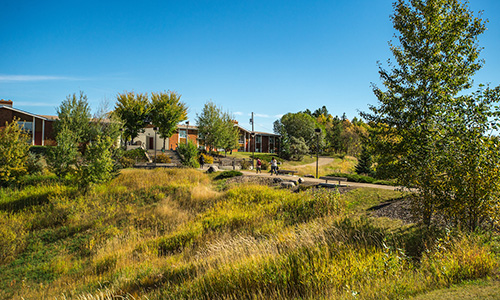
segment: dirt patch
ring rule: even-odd
[[[380,217],[386,217],[394,219],[398,219],[402,220],[406,224],[414,223],[414,219],[411,213],[411,205],[409,200],[404,198],[399,198],[393,200],[387,201],[375,206],[368,209],[373,216]]]

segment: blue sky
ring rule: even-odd
[[[389,17],[392,13],[392,0],[284,1],[265,0],[227,1],[212,0],[144,1],[22,1],[0,1],[0,98],[13,100],[16,108],[39,114],[55,115],[57,107],[66,96],[81,91],[87,94],[91,105],[95,110],[103,101],[114,107],[117,94],[126,91],[146,93],[168,90],[178,91],[189,107],[189,118],[192,125],[206,102],[210,100],[233,114],[243,127],[251,128],[248,122],[251,112],[255,112],[255,130],[272,132],[272,123],[283,114],[307,109],[314,110],[325,105],[334,116],[345,114],[351,118],[368,109],[368,105],[378,103],[371,90],[371,83],[379,83],[377,61],[383,62],[392,57],[387,43],[395,34]],[[471,0],[470,6],[473,11],[485,10],[483,16],[489,20],[488,31],[479,38],[485,66],[475,77],[476,83],[499,84],[500,56],[500,0]]]

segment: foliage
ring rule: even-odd
[[[178,153],[180,154],[183,159],[183,164],[189,167],[197,168],[200,166],[197,157],[198,159],[198,150],[196,145],[191,141],[189,141],[187,145],[185,144],[180,144],[177,149]]]
[[[376,184],[389,185],[393,185],[394,183],[390,181],[380,180],[377,179],[369,176],[364,175],[354,174],[335,172],[336,173],[331,173],[326,176],[341,177],[346,177],[348,181],[352,182],[369,183]]]
[[[42,161],[42,156],[31,152],[28,152],[27,158],[26,161],[26,165],[27,173],[31,175],[41,174],[43,171],[45,167]]]
[[[363,147],[358,163],[355,168],[356,173],[362,175],[366,175],[371,176],[373,175],[371,154],[369,152],[366,147]]]
[[[251,160],[247,160],[243,159],[240,164],[241,165],[241,169],[246,170],[250,169],[251,165],[252,167],[252,162]]]
[[[75,137],[76,143],[87,143],[90,139],[90,129],[89,124],[91,116],[90,106],[89,106],[87,97],[81,90],[78,97],[75,93],[72,95],[68,95],[56,110],[58,115],[58,119],[55,123],[54,128],[56,138],[63,130],[71,130]]]
[[[482,200],[498,193],[498,185],[483,185],[483,180],[498,170],[500,157],[492,152],[497,145],[487,146],[483,153],[487,155],[488,163],[481,163],[478,154],[472,151],[480,150],[478,146],[488,141],[487,132],[492,129],[495,117],[491,110],[491,104],[499,99],[497,89],[487,90],[471,96],[463,95],[463,91],[472,87],[472,76],[482,67],[482,61],[478,59],[481,48],[477,45],[478,36],[486,30],[485,21],[471,13],[466,4],[456,0],[414,1],[398,0],[394,5],[395,12],[391,19],[398,33],[399,45],[390,44],[392,53],[396,60],[396,64],[389,62],[389,71],[380,66],[380,73],[386,92],[374,85],[373,90],[380,103],[378,107],[370,106],[371,114],[363,113],[364,117],[375,125],[378,136],[373,147],[380,158],[378,164],[386,163],[401,186],[419,191],[414,196],[414,212],[419,215],[423,223],[429,226],[433,213],[451,211],[454,216],[471,216],[471,209],[486,218],[494,216],[488,214],[490,209],[476,211],[485,204]],[[467,220],[470,229],[475,229],[478,219],[474,217],[475,221]],[[466,208],[460,204],[470,198],[474,204]],[[472,160],[464,164],[461,159],[473,155]],[[476,195],[481,188],[480,196]]]
[[[171,163],[171,161],[170,157],[163,153],[160,153],[160,154],[156,156],[155,161],[157,163]]]
[[[293,155],[292,151],[295,151],[297,147],[303,149],[302,145],[293,144],[299,142],[301,138],[305,144],[311,151],[316,152],[318,138],[315,129],[320,127],[316,120],[312,116],[302,112],[297,113],[289,113],[284,115],[281,119],[274,122],[274,133],[281,135],[281,150],[280,157],[289,158]],[[321,150],[324,145],[324,130],[322,130],[319,139],[319,146]]]
[[[293,136],[289,138],[290,144],[290,155],[289,159],[292,160],[298,161],[302,160],[303,156],[309,153],[309,148],[306,144],[305,140],[301,137],[297,138]]]
[[[77,179],[80,186],[87,187],[91,185],[105,182],[110,180],[113,176],[112,172],[113,170],[114,162],[111,156],[111,147],[114,142],[110,137],[99,136],[88,145],[82,164],[79,167],[77,173]]]
[[[181,96],[175,92],[169,91],[168,92],[154,93],[151,94],[151,101],[150,118],[154,126],[157,126],[161,138],[163,138],[163,147],[165,150],[165,139],[170,138],[177,128],[177,124],[187,119],[187,105],[180,101]]]
[[[139,132],[142,132],[149,121],[147,120],[150,110],[149,100],[148,99],[147,94],[136,94],[133,92],[125,92],[121,94],[119,93],[117,97],[117,103],[114,112],[123,123],[124,131],[124,139],[127,140],[130,138],[132,142],[137,137]]]
[[[205,104],[201,114],[197,115],[196,121],[200,135],[204,140],[205,144],[211,149],[208,150],[216,149],[224,149],[226,152],[237,147],[238,143],[239,133],[238,128],[235,126],[234,119],[229,113],[223,111],[221,107],[217,107],[213,102],[210,101]]]
[[[218,174],[214,179],[219,180],[233,177],[237,176],[241,176],[244,174],[238,171],[232,170],[228,170],[230,171],[224,171]]]
[[[46,157],[49,169],[54,173],[60,178],[64,178],[68,174],[73,173],[76,169],[76,163],[78,155],[78,150],[77,137],[75,133],[67,127],[64,126],[60,128],[58,133],[56,137],[57,146],[50,146]]]
[[[214,162],[214,157],[210,155],[204,153],[200,153],[201,157],[202,155],[204,159],[204,163],[207,164],[213,164]]]
[[[15,119],[11,122],[4,125],[6,126],[0,129],[0,186],[13,183],[21,176],[27,172],[26,160],[28,159],[28,153],[29,149],[28,138],[25,132],[17,125],[17,119]]]
[[[123,153],[123,157],[129,158],[135,160],[133,161],[143,162],[147,161],[146,155],[146,151],[144,149],[140,148],[135,148],[137,149],[128,150]]]
[[[364,201],[375,204],[398,197],[393,190],[357,189],[343,194],[327,190],[295,192],[258,185],[234,185],[223,191],[215,191],[209,176],[198,171],[187,169],[165,169],[147,170],[131,169],[122,171],[119,177],[107,183],[94,185],[92,193],[82,194],[77,188],[64,186],[61,182],[50,182],[20,189],[0,189],[0,299],[18,298],[33,299],[68,297],[78,299],[123,298],[174,299],[391,299],[407,298],[456,283],[494,275],[498,268],[498,260],[489,247],[498,242],[498,235],[493,231],[488,239],[477,238],[476,234],[421,234],[416,226],[387,227],[382,225],[379,218],[352,217],[352,201]]]

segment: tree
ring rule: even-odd
[[[385,92],[373,84],[373,90],[380,103],[378,107],[370,106],[371,113],[363,113],[362,116],[377,126],[381,142],[374,147],[380,157],[385,157],[383,161],[392,162],[392,169],[399,184],[409,189],[418,190],[413,195],[413,204],[423,223],[429,225],[435,210],[441,210],[450,204],[450,199],[459,196],[451,187],[450,174],[445,171],[451,170],[448,164],[456,165],[461,162],[449,160],[449,156],[460,156],[461,148],[450,144],[451,133],[462,126],[464,121],[457,118],[448,118],[459,108],[465,106],[464,97],[459,96],[460,92],[472,87],[472,76],[482,67],[482,62],[478,59],[481,48],[477,45],[478,37],[485,29],[485,23],[481,18],[473,16],[466,4],[458,0],[399,0],[394,3],[395,14],[391,17],[395,28],[398,32],[399,45],[389,44],[396,61],[396,65],[389,61],[390,70],[386,70],[380,65],[379,74],[386,89]],[[472,109],[468,111],[470,118],[481,118],[482,112]],[[463,137],[458,137],[462,145],[470,142]]]
[[[91,142],[87,148],[81,164],[79,165],[77,173],[77,182],[83,187],[88,187],[92,185],[105,182],[111,179],[113,175],[113,167],[114,163],[110,149],[110,145],[113,144],[113,140],[109,137],[103,136],[97,136],[96,139]]]
[[[14,182],[21,176],[27,173],[26,162],[29,150],[28,135],[18,126],[18,119],[14,119],[11,123],[5,123],[5,127],[0,128],[0,185],[6,185]]]
[[[158,132],[163,139],[163,148],[165,148],[165,139],[171,137],[177,128],[177,124],[187,119],[187,105],[179,100],[181,96],[174,92],[168,91],[169,92],[157,93],[152,93],[151,98],[151,103],[150,118],[153,124],[159,128]]]
[[[213,102],[209,101],[205,105],[200,115],[198,115],[196,120],[200,135],[204,138],[206,144],[210,149],[225,149],[226,151],[237,147],[239,134],[237,127],[235,126],[234,119],[230,113],[223,112],[222,108],[216,106]]]
[[[294,141],[299,141],[301,138],[310,151],[316,152],[317,148],[317,135],[314,129],[322,127],[311,115],[301,112],[298,113],[289,113],[284,115],[281,119],[274,122],[274,133],[282,135],[281,143],[282,147],[281,149],[283,153],[279,154],[283,157],[292,157],[291,148]],[[320,150],[324,145],[324,130],[322,130],[320,134]],[[290,139],[295,136],[294,140]]]
[[[362,174],[366,175],[371,176],[373,172],[372,167],[373,161],[372,163],[372,158],[366,146],[363,146],[360,157],[358,161],[358,163],[355,168],[356,173],[358,174]]]
[[[133,92],[125,92],[122,94],[118,94],[117,99],[118,102],[114,112],[120,119],[123,123],[124,131],[124,136],[127,141],[130,137],[132,143],[139,133],[144,131],[145,126],[149,124],[148,118],[150,109],[149,100],[147,94],[136,94]]]
[[[65,126],[59,128],[59,131],[55,138],[57,145],[55,146],[51,146],[47,154],[47,162],[50,170],[56,174],[59,178],[59,179],[63,178],[68,174],[73,173],[76,169],[76,163],[78,156],[78,147],[76,134]]]
[[[293,136],[290,139],[290,160],[293,160],[298,161],[302,160],[304,155],[305,155],[309,152],[309,148],[302,137],[297,138]]]
[[[85,143],[89,141],[90,137],[90,129],[89,124],[91,116],[91,112],[87,97],[81,90],[78,97],[75,92],[73,95],[68,95],[66,98],[56,110],[58,115],[58,119],[55,124],[55,134],[56,136],[63,130],[69,129],[73,132],[78,143]]]

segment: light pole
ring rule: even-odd
[[[253,140],[252,157],[252,169],[256,168],[255,167],[254,165],[255,147],[255,143],[256,143],[255,139],[254,124],[254,114],[252,111],[251,116],[250,122],[252,125],[252,129],[251,138],[252,136],[251,143]]]
[[[188,135],[189,125],[189,121],[186,121],[186,145],[188,145],[188,141],[189,133]]]
[[[157,127],[153,127],[154,133],[155,133],[154,138],[154,142],[155,154],[155,158],[154,162],[156,165],[156,161],[157,153],[156,155],[157,147],[156,134],[159,128]]]
[[[316,127],[315,132],[317,135],[317,153],[316,170],[316,178],[318,178],[318,174],[319,158],[319,140],[321,133],[321,129]]]

